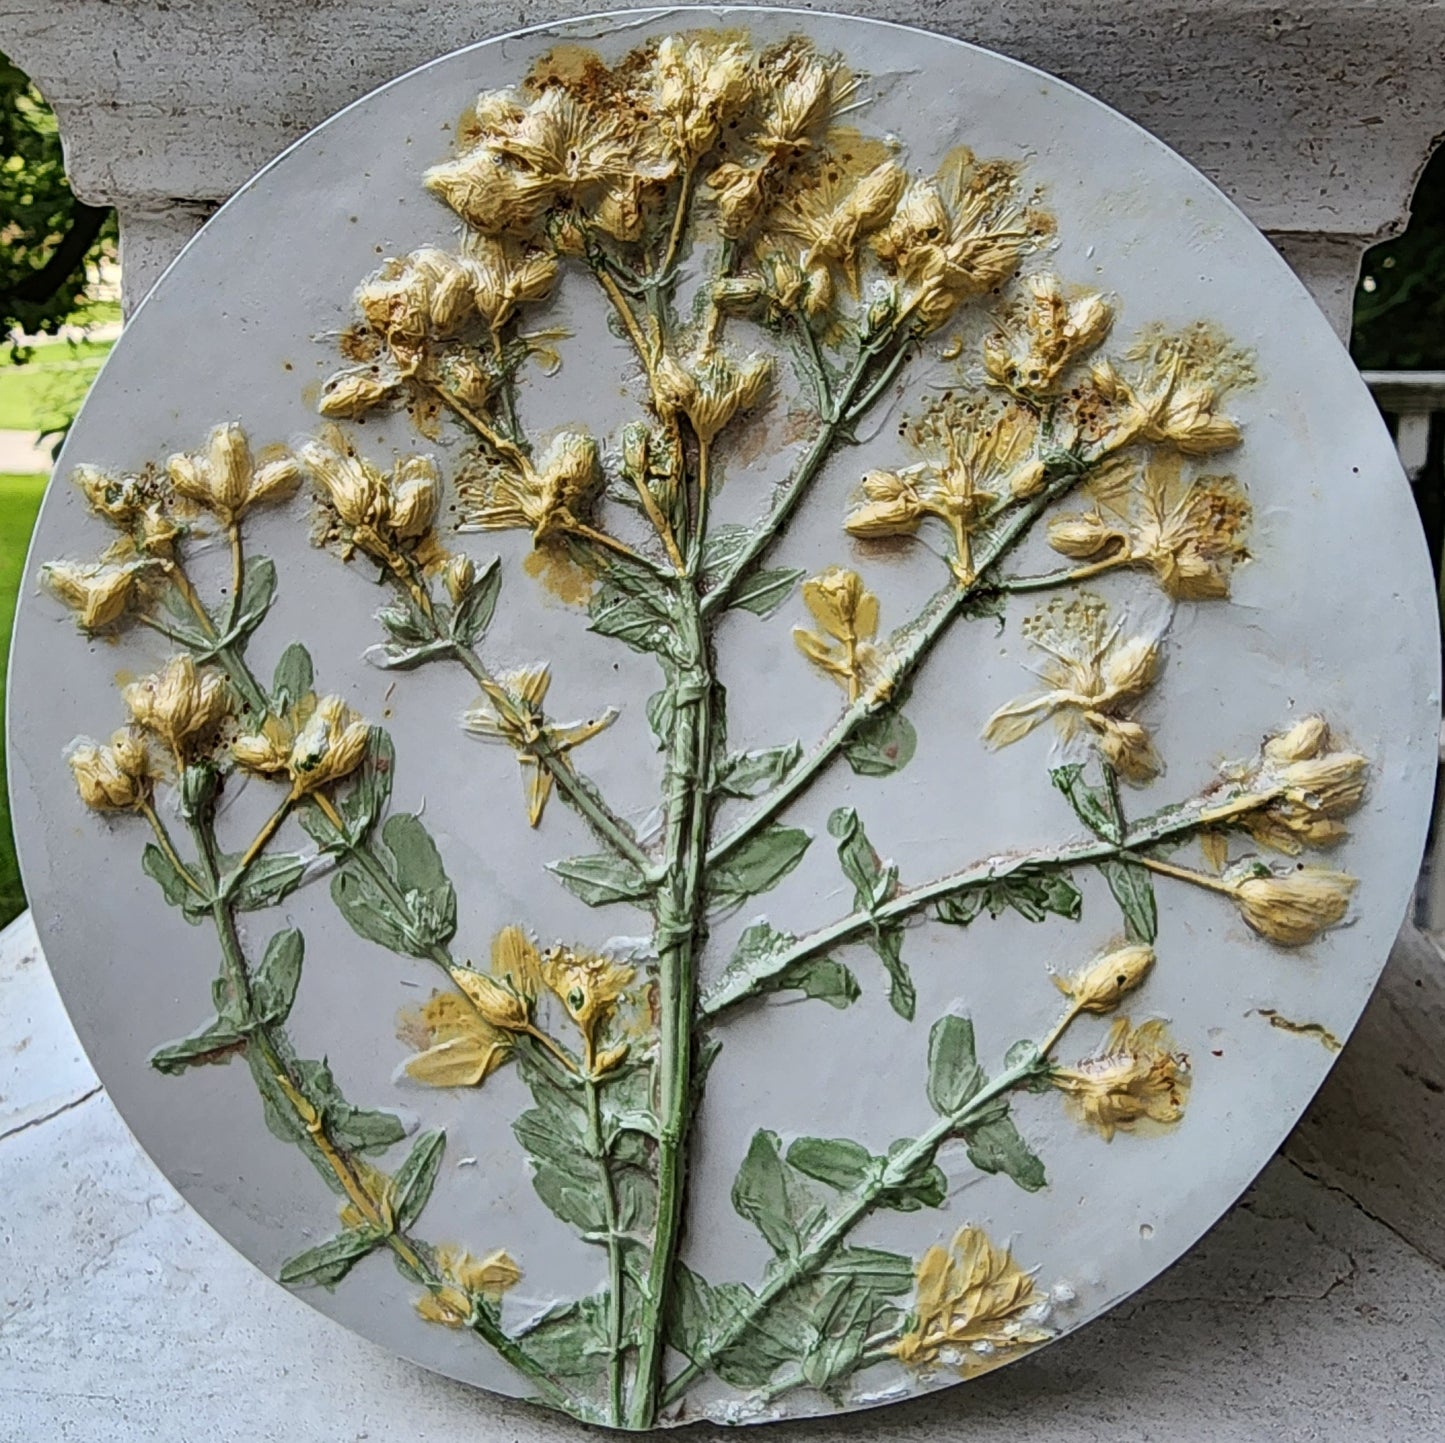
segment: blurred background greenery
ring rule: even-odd
[[[22,580],[27,545],[54,454],[118,332],[120,317],[114,212],[84,204],[70,193],[55,118],[25,76],[0,53],[0,379],[0,677],[8,658],[11,623]],[[1365,261],[1355,304],[1351,352],[1361,369],[1445,371],[1445,150],[1444,145],[1434,155],[1416,191],[1411,222],[1404,234],[1369,251]],[[1445,489],[1440,480],[1445,429],[1437,415],[1427,465],[1416,482],[1417,499],[1438,564],[1439,538],[1445,534]],[[0,750],[0,926],[12,919],[25,905],[15,858]]]

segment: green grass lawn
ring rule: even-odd
[[[43,475],[0,474],[0,722],[3,722],[3,689],[15,608],[21,587],[28,545],[47,478]],[[4,774],[3,753],[0,749],[0,925],[7,923],[26,906],[16,861]]]
[[[82,341],[78,342],[54,341],[36,345],[31,359],[22,365],[0,365],[0,429],[43,433],[59,429],[73,415],[111,347],[111,342]]]

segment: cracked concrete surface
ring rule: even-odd
[[[1430,941],[1408,930],[1396,945],[1380,988],[1326,1085],[1286,1146],[1232,1211],[1180,1262],[1104,1318],[1032,1358],[968,1386],[870,1414],[782,1427],[788,1437],[816,1443],[876,1437],[924,1443],[967,1435],[971,1443],[1256,1443],[1439,1443],[1445,1427],[1445,1108],[1435,1084],[1445,1075],[1445,962]],[[191,1443],[195,1439],[337,1443],[384,1438],[449,1443],[579,1443],[586,1430],[432,1376],[357,1339],[270,1283],[208,1229],[139,1152],[81,1055],[24,917],[0,938],[0,1258],[0,1443]],[[684,1436],[711,1439],[721,1431],[699,1427]]]

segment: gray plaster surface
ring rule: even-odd
[[[1356,1033],[1299,1128],[1232,1211],[1175,1267],[1091,1327],[991,1377],[878,1413],[776,1426],[767,1436],[788,1440],[968,1438],[976,1443],[1257,1443],[1437,1443],[1445,1427],[1445,961],[1432,941],[1407,928]],[[25,915],[0,938],[0,1443],[350,1443],[383,1439],[424,1443],[565,1443],[590,1431],[440,1378],[385,1354],[281,1291],[208,1230],[138,1149],[83,1059]],[[711,1439],[722,1431],[701,1425],[686,1436]]]

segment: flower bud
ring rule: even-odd
[[[1051,522],[1047,532],[1049,545],[1056,551],[1074,560],[1087,561],[1101,558],[1127,544],[1127,537],[1120,531],[1108,525],[1098,513],[1063,515]]]
[[[469,591],[475,578],[475,567],[470,557],[459,554],[449,557],[443,572],[443,581],[453,606],[458,606]]]
[[[358,371],[344,372],[334,377],[327,383],[317,408],[321,415],[337,419],[357,419],[395,396],[395,387],[372,374],[368,368]]]
[[[143,740],[129,729],[115,732],[108,746],[85,740],[76,745],[67,757],[81,798],[85,805],[95,810],[129,810],[137,808],[149,799],[152,783],[149,761]]]
[[[1313,941],[1344,918],[1358,880],[1344,873],[1321,868],[1301,867],[1288,873],[1247,876],[1231,885],[1245,923],[1268,940],[1282,946],[1301,946]]]
[[[440,501],[440,478],[434,461],[428,456],[409,456],[398,461],[394,470],[388,505],[390,530],[400,539],[411,540],[424,535],[432,526]]]
[[[136,597],[141,568],[136,564],[124,565],[103,564],[83,565],[52,561],[42,569],[42,583],[57,599],[77,613],[78,624],[86,632],[96,632],[120,620]]]
[[[527,1029],[530,1024],[529,1010],[524,1000],[505,985],[487,974],[454,965],[449,970],[453,980],[483,1020],[490,1025],[505,1031],[515,1032]]]
[[[1055,984],[1078,1010],[1098,1014],[1107,1013],[1119,1006],[1125,996],[1142,984],[1155,963],[1155,955],[1151,947],[1143,945],[1130,945],[1116,950],[1098,959],[1072,978],[1054,977]]]
[[[231,695],[225,679],[215,672],[200,672],[190,654],[183,653],[172,658],[162,671],[122,688],[122,696],[135,722],[153,733],[179,758],[188,759],[194,745],[216,726],[230,711]]]

